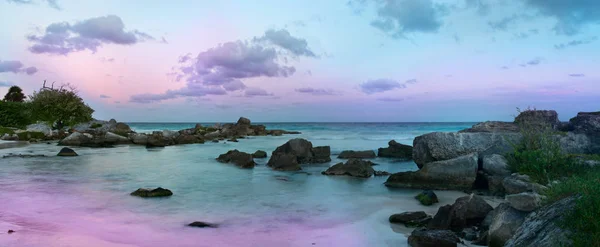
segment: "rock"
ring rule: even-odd
[[[393,187],[423,189],[456,190],[462,190],[471,189],[477,177],[478,163],[477,154],[471,154],[452,159],[428,163],[419,170],[414,172],[403,172],[392,174],[385,183],[386,186]]]
[[[514,123],[510,122],[492,121],[487,121],[485,122],[477,123],[470,128],[459,131],[459,133],[470,133],[491,132],[518,132],[519,130],[518,126]]]
[[[416,137],[413,142],[413,159],[420,169],[427,163],[436,161],[447,160],[473,153],[477,153],[482,156],[493,154],[504,154],[513,151],[512,143],[518,143],[521,139],[521,134],[517,133],[457,133],[435,132]]]
[[[573,129],[573,132],[578,133],[589,135],[596,136],[600,135],[600,112],[579,112],[575,118],[571,118],[569,122]]]
[[[429,190],[425,190],[416,196],[415,198],[423,205],[429,206],[439,202],[437,196],[433,191]]]
[[[83,144],[90,143],[94,137],[90,134],[77,132],[74,132],[65,138],[59,141],[58,145],[65,146],[80,146]]]
[[[163,130],[162,133],[163,138],[170,141],[167,142],[170,142],[178,137],[181,134],[177,131],[167,130]]]
[[[142,145],[146,145],[148,141],[148,137],[146,134],[138,133],[132,133],[129,135],[129,139],[135,144]]]
[[[129,133],[133,132],[130,127],[130,126],[124,123],[120,122],[119,122],[114,125],[114,128],[112,128],[109,130],[118,133]]]
[[[9,234],[15,233],[15,231],[10,229],[6,232]]]
[[[72,149],[68,148],[64,147],[66,148],[62,148],[57,155],[58,156],[66,157],[69,156],[78,156],[78,154]]]
[[[313,157],[312,159],[312,163],[326,163],[331,161],[331,155],[330,146],[320,146],[312,148]]]
[[[230,138],[232,139],[228,139],[227,141],[232,142],[240,142],[235,138]]]
[[[515,118],[514,123],[518,125],[525,125],[529,128],[536,128],[536,129],[548,127],[555,129],[560,125],[560,121],[558,119],[558,115],[556,111],[552,110],[527,110],[522,112]]]
[[[168,144],[163,135],[163,132],[161,131],[155,131],[150,135],[148,135],[148,137],[146,145],[147,148],[161,147],[165,147]]]
[[[26,127],[26,131],[31,132],[39,132],[43,133],[46,137],[51,137],[53,134],[52,128],[47,124],[45,123],[37,123],[35,124],[27,125]]]
[[[271,167],[273,170],[282,171],[294,171],[301,170],[301,168],[297,160],[297,158],[294,154],[288,153],[273,153],[267,164],[267,166]]]
[[[564,134],[559,134],[554,136],[555,139],[560,145],[561,150],[565,153],[580,154],[589,154],[600,153],[600,137],[595,137],[591,135],[582,134],[578,134],[571,132]]]
[[[403,224],[408,227],[421,227],[427,225],[427,223],[431,220],[431,216],[427,215],[424,211],[418,211],[416,212],[406,212],[398,214],[391,215],[389,218],[389,222],[392,223],[398,223]]]
[[[521,193],[508,195],[504,198],[509,202],[510,206],[518,210],[526,212],[530,212],[538,209],[541,205],[542,198],[539,194],[528,192],[523,192]]]
[[[274,136],[279,136],[283,135],[283,132],[285,131],[281,130],[271,130],[267,132],[269,133],[267,134]]]
[[[505,242],[512,237],[517,230],[521,225],[525,219],[527,213],[517,210],[513,208],[506,203],[501,203],[497,208],[492,211],[492,219],[491,224],[489,228],[488,235],[488,245],[491,247],[499,247],[504,246]]]
[[[485,179],[487,182],[487,187],[489,192],[493,195],[503,196],[505,194],[505,190],[503,184],[503,180],[507,177],[503,176],[495,176],[484,174]]]
[[[506,159],[504,156],[496,154],[491,154],[493,155],[487,155],[483,157],[482,163],[482,167],[483,171],[490,175],[495,176],[507,176],[511,174],[510,170],[508,168],[508,163]]]
[[[256,152],[252,154],[253,158],[267,158],[267,153],[265,151],[259,150],[257,151]]]
[[[502,183],[505,191],[508,195],[512,194],[516,194],[524,192],[529,192],[542,193],[546,188],[545,186],[535,183],[530,182],[529,176],[523,175],[514,174],[503,179]]]
[[[441,229],[445,230],[447,229],[455,231],[460,231],[466,227],[479,225],[485,218],[489,212],[494,209],[482,198],[473,194],[471,195],[458,198],[453,205],[449,208],[446,206],[440,208],[437,213],[427,227],[433,229]]]
[[[374,174],[374,176],[387,176],[392,175],[389,172],[385,171],[375,171]]]
[[[221,154],[216,160],[222,163],[232,163],[241,168],[254,168],[255,164],[252,155],[244,152],[241,152],[237,150],[230,150],[225,154]]]
[[[201,137],[196,135],[180,134],[180,135],[176,137],[174,141],[176,145],[177,144],[189,144],[200,143],[204,143],[204,141]]]
[[[570,231],[559,227],[560,223],[564,218],[564,216],[569,214],[573,210],[576,203],[576,197],[567,197],[540,209],[535,212],[528,215],[523,223],[516,231],[514,235],[506,242],[504,246],[509,247],[518,247],[523,246],[534,247],[557,246],[572,246],[572,241],[568,238]]]
[[[474,241],[472,243],[473,245],[484,246],[488,246],[488,232],[486,231],[482,233],[481,233],[479,237]]]
[[[372,162],[358,159],[351,159],[344,163],[339,163],[333,166],[322,172],[322,174],[327,175],[344,175],[356,177],[366,178],[370,177],[374,174],[374,170],[372,167]]]
[[[196,221],[189,224],[187,225],[191,227],[206,228],[216,228],[219,226],[216,224],[208,223],[200,221]]]
[[[108,142],[116,144],[128,144],[132,142],[126,137],[110,132],[106,132],[106,133],[104,136],[105,141]]]
[[[422,228],[414,230],[408,238],[408,244],[413,247],[456,247],[460,240],[457,235],[453,232],[448,230],[431,230]]]
[[[473,241],[477,239],[477,233],[476,229],[473,228],[475,227],[470,227],[462,230],[459,235],[460,235],[460,237],[468,241]]]
[[[212,132],[211,132],[204,135],[205,138],[210,139],[215,139],[220,137],[221,133],[219,130],[217,130]]]
[[[247,118],[243,117],[240,117],[237,122],[238,125],[251,125],[251,121]]]
[[[347,151],[342,151],[338,156],[338,158],[343,159],[351,159],[349,158],[364,159],[375,158],[376,156],[375,152],[373,150],[357,151],[345,150]]]
[[[147,189],[141,188],[131,193],[130,195],[134,196],[145,197],[165,197],[173,195],[172,191],[159,187],[155,189]]]
[[[112,125],[116,125],[117,123],[118,122],[114,119],[110,119],[108,122],[108,124]]]
[[[379,148],[378,151],[378,156],[381,157],[397,158],[410,160],[411,158],[412,160],[413,151],[413,147],[411,146],[398,143],[394,140],[392,140],[388,142],[389,147],[385,148]]]
[[[481,228],[487,231],[492,223],[493,219],[495,215],[494,212],[495,214],[495,209],[489,212],[481,223],[480,226]]]

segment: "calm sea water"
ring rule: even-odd
[[[323,176],[319,173],[340,160],[334,157],[343,150],[376,150],[392,139],[410,145],[415,136],[435,131],[455,131],[469,127],[473,123],[266,123],[268,128],[301,131],[302,135],[290,135],[275,137],[252,137],[236,143],[214,143],[183,145],[149,150],[139,146],[121,146],[101,149],[77,148],[78,157],[63,158],[54,156],[61,147],[45,144],[0,150],[0,156],[13,153],[45,154],[51,157],[31,158],[0,158],[0,246],[266,246],[406,246],[406,229],[390,225],[387,220],[390,214],[423,209],[412,197],[419,191],[409,190],[391,190],[382,185],[387,177],[374,177],[367,179]],[[272,171],[265,166],[267,159],[257,159],[258,167],[246,170],[214,161],[218,155],[232,149],[251,152],[261,149],[270,152],[288,140],[295,137],[305,138],[317,145],[329,145],[332,149],[332,163],[304,166],[304,173]],[[145,199],[129,196],[130,192],[140,187],[158,187],[170,188],[175,193],[171,198]],[[194,127],[193,123],[132,123],[130,127],[139,132],[167,129],[175,130]],[[414,162],[399,162],[392,159],[377,158],[375,169],[393,172],[416,170]],[[189,228],[184,225],[194,221],[205,221],[219,224],[220,228],[208,229]],[[461,193],[441,193],[442,203],[449,202]],[[424,209],[434,214],[438,207],[431,207]],[[8,229],[16,230],[14,234],[5,234]]]

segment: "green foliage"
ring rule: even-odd
[[[45,138],[45,134],[41,132],[33,132],[27,131],[25,132],[17,133],[17,135],[19,138],[19,140],[26,141],[26,140],[35,139],[43,139]]]
[[[64,126],[72,126],[76,124],[92,120],[92,114],[94,110],[84,103],[74,90],[67,85],[67,88],[62,87],[59,89],[51,89],[45,88],[38,92],[34,92],[30,97],[32,108],[32,113],[36,118],[38,120],[52,124],[56,124],[55,128],[61,128]]]
[[[21,128],[25,127],[27,125],[32,123],[31,106],[29,103],[10,102],[6,102],[0,101],[0,126],[14,127]]]
[[[11,86],[8,91],[6,95],[4,97],[4,101],[9,102],[24,102],[24,101],[26,97],[23,93],[22,89],[20,87],[16,86]]]
[[[89,127],[93,129],[94,129],[102,127],[102,124],[98,123],[94,123]]]
[[[7,134],[11,135],[14,134],[14,130],[9,128],[4,127],[0,127],[0,136],[4,136],[2,135]]]
[[[563,222],[560,222],[563,227],[572,231],[571,239],[575,242],[573,246],[596,246],[600,241],[600,205],[600,172],[600,168],[588,168],[578,176],[573,176],[557,184],[552,185],[546,192],[547,199],[545,203],[551,203],[570,196],[576,195],[578,196],[574,210],[566,215]]]

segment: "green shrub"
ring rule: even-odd
[[[28,103],[12,102],[8,102],[0,101],[0,126],[22,128],[29,124],[33,123],[32,119],[31,110],[31,105]]]
[[[102,127],[102,124],[98,123],[94,123],[89,127],[93,129],[94,129]]]
[[[10,135],[14,134],[14,130],[9,128],[4,127],[0,127],[0,137],[4,135],[4,134],[8,134]]]
[[[43,139],[45,138],[45,134],[41,132],[33,132],[27,131],[25,132],[17,133],[17,135],[21,141],[26,141],[32,139]]]
[[[48,88],[44,88],[38,92],[34,92],[30,97],[32,113],[36,118],[38,120],[53,124],[58,129],[60,129],[64,126],[72,126],[76,124],[92,120],[92,113],[95,111],[85,103],[82,98],[78,96],[75,90],[66,85],[58,89]]]
[[[563,228],[571,230],[573,233],[570,238],[574,241],[574,246],[597,246],[600,241],[600,205],[600,168],[588,168],[579,175],[571,177],[557,184],[552,185],[546,192],[547,199],[545,200],[548,204],[573,195],[578,195],[579,197],[576,201],[575,207],[573,211],[565,215],[564,221],[560,223]]]

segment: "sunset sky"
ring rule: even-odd
[[[114,118],[120,121],[197,122],[233,121],[242,115],[256,121],[317,121],[338,122],[511,120],[517,108],[557,109],[561,120],[567,120],[579,111],[600,111],[600,0],[423,0],[231,1],[85,0],[0,0],[1,29],[0,50],[0,94],[4,95],[10,85],[19,85],[28,94],[41,87],[43,81],[73,84],[88,104],[96,110],[94,117],[100,119]]]

